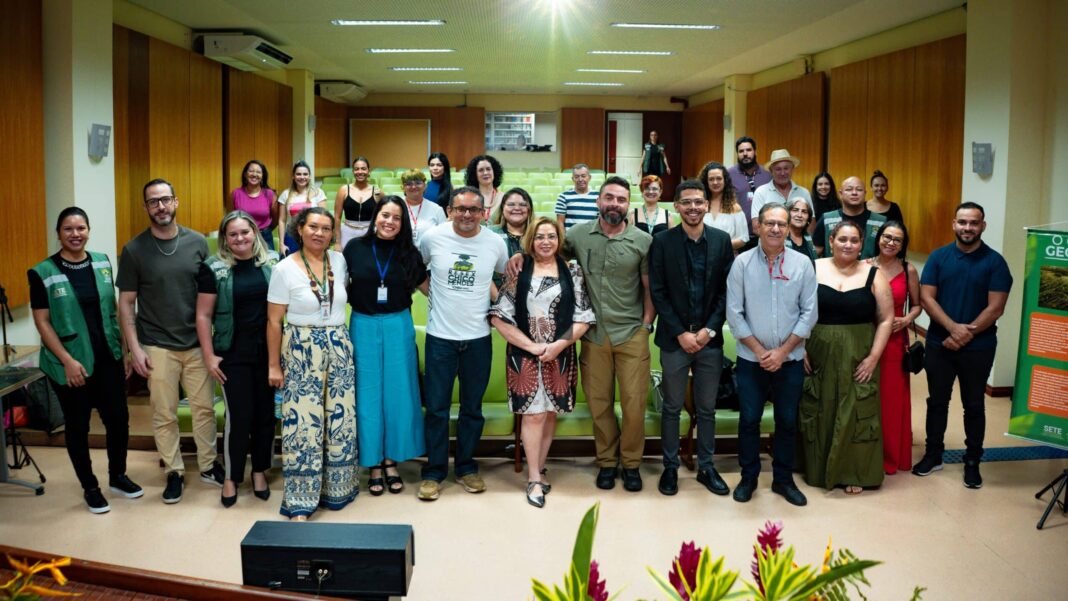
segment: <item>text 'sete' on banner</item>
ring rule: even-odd
[[[1068,449],[1068,230],[1045,226],[1028,229],[1028,235],[1021,331],[1009,431],[1011,435],[1047,445]]]

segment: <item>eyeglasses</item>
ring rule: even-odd
[[[424,185],[425,182],[418,180],[411,180],[403,183],[404,187],[413,186],[417,186]]]
[[[880,237],[882,241],[887,244],[900,245],[904,242],[903,238],[897,237],[892,236],[888,234],[884,234]]]
[[[177,198],[173,196],[165,196],[163,197],[153,198],[145,200],[144,204],[149,208],[152,209],[156,208],[161,205],[169,205],[173,203]]]
[[[450,208],[451,212],[462,215],[473,215],[484,212],[484,207],[468,206],[454,206]]]
[[[770,229],[776,229],[774,228],[784,229],[788,227],[788,225],[786,222],[776,221],[765,221],[760,224]]]

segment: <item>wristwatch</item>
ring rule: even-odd
[[[709,336],[710,340],[711,339],[715,338],[716,334],[715,330],[711,328],[705,328],[705,330]]]
[[[652,333],[654,330],[654,325],[651,323],[643,323],[642,328],[646,329],[648,332]]]

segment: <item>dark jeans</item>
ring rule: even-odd
[[[661,358],[663,377],[661,386],[664,396],[662,411],[662,437],[663,461],[665,468],[679,468],[680,427],[679,423],[691,370],[693,374],[693,398],[696,414],[698,458],[698,469],[712,468],[715,443],[715,408],[722,365],[723,352],[721,347],[706,347],[694,354],[690,354],[681,349],[673,351],[662,351]]]
[[[966,451],[964,457],[966,461],[978,462],[982,458],[985,429],[985,385],[991,371],[996,349],[952,351],[930,341],[926,343],[925,366],[929,391],[926,420],[926,456],[941,458],[945,449],[944,436],[947,427],[948,411],[954,380],[959,379],[963,407]]]
[[[64,415],[66,448],[76,474],[83,489],[88,490],[99,487],[99,483],[93,472],[88,443],[91,411],[96,408],[105,427],[109,476],[120,476],[126,473],[127,450],[129,429],[129,416],[125,393],[125,376],[122,362],[114,359],[109,355],[98,354],[92,374],[81,387],[63,386],[49,380],[56,393]]]
[[[226,411],[224,438],[225,478],[241,485],[244,477],[246,458],[251,451],[251,467],[253,472],[265,472],[271,467],[275,429],[274,402],[274,388],[268,384],[266,343],[260,344],[239,343],[235,341],[236,352],[221,352],[222,362],[220,367],[228,379],[223,386]],[[263,334],[253,337],[258,341],[263,341]],[[234,335],[249,336],[239,331]]]
[[[475,448],[481,437],[485,420],[482,413],[482,400],[488,384],[492,359],[492,344],[490,336],[471,340],[448,340],[426,334],[424,366],[425,403],[424,429],[427,463],[422,469],[422,479],[442,482],[448,473],[449,418],[454,380],[459,379],[459,410],[455,464],[455,472],[457,477],[478,472],[478,465],[473,456]]]
[[[799,402],[801,397],[804,374],[803,361],[786,361],[777,372],[767,372],[758,363],[739,358],[736,367],[737,384],[740,407],[739,432],[739,462],[743,479],[757,479],[760,471],[759,447],[760,443],[760,423],[765,402],[769,397],[774,407],[775,432],[773,442],[773,483],[792,483],[794,462]]]

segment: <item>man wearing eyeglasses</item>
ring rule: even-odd
[[[840,188],[841,209],[824,213],[815,228],[812,239],[817,253],[822,257],[827,246],[827,233],[840,221],[850,221],[858,225],[863,237],[860,259],[871,258],[878,254],[877,238],[879,229],[887,221],[886,217],[867,208],[864,183],[859,177],[851,176],[842,181]]]
[[[154,439],[167,473],[163,502],[171,505],[182,500],[185,466],[180,452],[178,418],[179,384],[188,396],[201,481],[222,487],[225,473],[217,461],[216,442],[217,434],[212,381],[203,362],[195,328],[196,278],[200,264],[209,253],[204,235],[176,224],[176,213],[179,202],[170,183],[162,179],[153,179],[143,189],[144,206],[151,223],[149,228],[128,242],[122,251],[116,283],[120,291],[119,306],[120,324],[130,352],[133,369],[148,381],[153,417]]]
[[[734,262],[728,276],[726,318],[734,337],[738,341],[736,374],[740,408],[738,443],[741,479],[733,494],[737,502],[748,502],[755,491],[760,470],[759,448],[760,426],[765,400],[770,399],[774,407],[775,433],[774,437],[772,490],[794,505],[803,506],[808,501],[793,481],[793,474],[798,412],[804,374],[804,344],[817,320],[817,284],[814,267],[808,257],[785,246],[789,225],[789,214],[784,204],[767,203],[760,208],[757,218],[758,243],[756,247],[739,255]]]
[[[449,221],[436,226],[419,236],[419,247],[423,260],[430,272],[430,279],[423,284],[423,293],[429,293],[430,307],[426,331],[424,366],[425,415],[424,431],[427,462],[422,469],[422,479],[417,495],[420,500],[433,501],[439,497],[442,483],[448,475],[450,407],[454,380],[459,380],[459,411],[454,471],[457,483],[468,493],[482,493],[486,488],[473,453],[483,431],[482,398],[489,381],[492,357],[492,342],[489,322],[486,317],[490,306],[493,275],[504,271],[508,258],[505,242],[499,235],[480,225],[485,209],[484,198],[477,188],[462,187],[454,190],[449,203]]]
[[[963,480],[965,488],[977,489],[983,485],[978,465],[982,459],[985,430],[985,385],[990,373],[996,352],[996,320],[1003,314],[1013,278],[1002,255],[989,247],[981,239],[986,226],[984,209],[976,203],[966,202],[958,206],[952,226],[956,241],[933,251],[925,264],[920,280],[922,306],[931,318],[926,341],[925,363],[929,392],[927,403],[925,456],[911,470],[916,476],[926,476],[943,468],[944,437],[954,380],[959,380],[964,415],[965,445]]]

